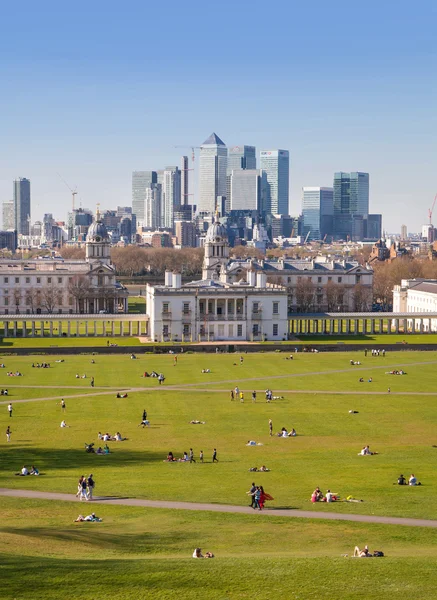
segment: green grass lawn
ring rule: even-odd
[[[92,472],[96,480],[96,494],[245,505],[251,480],[263,485],[275,498],[269,506],[322,511],[436,519],[437,512],[437,483],[435,477],[437,418],[435,379],[437,352],[408,352],[373,358],[362,353],[298,354],[292,362],[279,353],[247,354],[241,366],[238,355],[179,355],[176,367],[173,355],[105,356],[69,356],[49,369],[31,369],[34,357],[4,357],[6,368],[0,370],[0,387],[12,386],[10,400],[48,398],[42,401],[16,403],[10,420],[6,404],[0,405],[0,429],[12,425],[12,442],[0,436],[0,487],[75,493],[78,476]],[[95,594],[108,593],[118,598],[248,598],[258,594],[269,598],[272,590],[287,598],[355,597],[384,598],[414,593],[422,598],[435,598],[435,533],[429,529],[254,516],[94,505],[104,522],[100,524],[72,524],[74,517],[90,506],[1,497],[0,577],[6,582],[0,598],[75,598],[86,594],[86,580],[96,581]],[[84,442],[98,444],[97,431],[121,432],[129,440],[111,444],[111,455],[101,456],[84,453]],[[365,500],[361,503],[311,504],[309,497],[316,486]],[[372,561],[349,560],[340,556],[366,543],[385,552],[388,558]],[[162,461],[171,449],[177,457],[191,448],[205,452],[205,464],[166,463]],[[272,417],[275,429],[295,427],[299,435],[293,440],[268,436],[268,419]],[[406,477],[413,471],[424,485],[415,488],[392,485],[401,471]],[[218,557],[212,561],[194,561],[189,558],[195,546],[213,550]],[[13,476],[25,464],[36,464],[44,475],[40,478]],[[229,390],[237,384],[246,391],[245,403],[230,401]],[[165,386],[159,386],[156,379],[140,377],[147,369],[165,373]],[[86,396],[68,399],[65,416],[53,396],[72,396],[82,393]],[[268,386],[284,397],[267,405],[263,393]],[[380,454],[366,457],[356,455],[366,443]],[[97,386],[115,390],[103,396],[89,387],[93,375]],[[145,407],[152,426],[143,430],[138,425]],[[127,399],[116,399],[116,389],[136,388]],[[407,376],[386,376],[385,371],[402,366]],[[265,464],[272,470],[268,473],[249,473],[249,468]],[[212,448],[217,447],[219,464],[211,464]],[[22,378],[7,378],[8,371],[22,371]],[[189,425],[191,418],[207,421],[205,425]],[[250,392],[258,389],[257,403],[251,403]],[[58,427],[63,416],[70,426],[67,430]],[[249,438],[264,445],[247,448]],[[350,367],[349,359],[362,361],[362,366]],[[75,374],[87,373],[87,379],[76,379]],[[414,392],[431,392],[435,395],[419,395]]]
[[[402,333],[398,334],[361,334],[353,335],[355,334],[345,335],[337,334],[331,335],[315,335],[311,334],[305,335],[296,335],[296,341],[302,344],[309,344],[313,345],[320,344],[339,344],[337,343],[368,345],[370,349],[373,344],[383,345],[394,344],[404,345],[431,344],[437,344],[437,334],[406,334]]]

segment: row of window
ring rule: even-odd
[[[11,279],[11,283],[13,278],[16,285],[17,284],[21,283],[21,281],[20,277],[11,278],[7,277],[4,277],[4,282],[5,284],[9,283],[9,279]],[[48,277],[47,278],[47,283],[49,284],[53,283],[56,278]],[[63,282],[63,278],[58,276],[57,280],[57,284],[62,284]],[[25,277],[25,283],[28,284],[32,281],[30,277]],[[37,277],[36,279],[36,283],[40,285],[42,277]],[[73,278],[69,276],[68,281],[71,282]]]
[[[190,314],[190,302],[185,302],[187,303],[183,303],[182,312],[184,314]],[[253,302],[252,307],[253,314],[260,312],[260,307],[259,302]],[[170,313],[169,302],[162,303],[162,313]],[[279,302],[273,302],[273,314],[278,315],[279,313]],[[205,306],[203,302],[200,302],[199,306],[199,310],[202,315],[204,312]],[[213,304],[211,302],[208,307],[209,312],[213,312]],[[217,314],[221,314],[222,308],[223,307],[217,306]],[[237,307],[237,315],[240,311],[238,305]]]
[[[322,283],[323,278],[319,275],[317,278],[317,283]],[[338,283],[342,283],[343,279],[340,275],[338,278],[337,276],[337,281]],[[305,279],[301,276],[297,276],[297,281],[302,281],[302,279]],[[306,277],[305,278],[306,280],[311,281],[314,279],[310,276]],[[333,281],[333,277],[329,276],[328,275],[328,280],[329,282]],[[291,277],[288,277],[288,283],[291,283],[292,279]],[[356,277],[359,282],[359,280],[360,276],[358,274]]]
[[[218,337],[225,337],[225,325],[218,325]],[[191,329],[190,325],[183,325],[183,335],[187,336],[191,335]],[[168,325],[163,325],[162,334],[164,337],[168,337],[170,334],[170,330]],[[273,336],[279,336],[279,324],[273,324],[272,331]],[[255,324],[252,329],[252,333],[256,336],[261,334],[261,329],[260,331],[259,325]],[[243,327],[240,323],[237,327],[237,337],[243,337]],[[228,329],[228,333],[229,337],[233,337],[234,333],[234,326],[229,324]],[[204,326],[200,326],[200,335],[207,335],[207,331]],[[209,332],[213,335],[213,330]]]

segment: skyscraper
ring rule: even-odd
[[[15,229],[14,203],[12,199],[11,201],[4,201],[2,206],[3,212],[3,230],[11,230]]]
[[[184,205],[189,204],[189,164],[187,156],[182,156],[181,161],[181,173],[180,200],[179,204]]]
[[[174,225],[174,213],[179,205],[181,194],[181,172],[177,166],[171,166],[164,169],[162,189],[161,226],[173,229]]]
[[[354,229],[356,232],[356,222],[360,217],[366,221],[369,210],[369,173],[355,172],[348,173],[342,172],[334,173],[334,232],[337,238],[347,239],[347,236],[353,236]]]
[[[205,212],[214,213],[216,208],[217,197],[226,197],[227,150],[223,141],[213,132],[200,147],[200,170],[199,193],[199,203],[198,208],[199,212]]]
[[[250,211],[258,211],[260,207],[260,171],[253,169],[236,169],[228,176],[229,180],[230,197],[231,201],[229,205],[229,210]]]
[[[30,222],[31,206],[30,181],[25,178],[20,178],[14,181],[13,186],[14,215],[15,219],[15,228],[18,234],[29,235],[30,231],[29,220]]]
[[[280,214],[285,215],[289,214],[289,151],[280,150],[260,151],[260,168],[266,173],[267,183],[265,210],[266,214]]]
[[[153,183],[145,190],[144,209],[144,218],[142,222],[142,225],[147,228],[158,229],[161,225],[161,216],[162,194],[162,185],[157,183]]]
[[[157,183],[157,175],[155,171],[134,171],[132,174],[132,211],[138,221],[144,222],[144,205],[146,190],[152,184]]]
[[[323,187],[304,187],[302,201],[303,227],[303,236],[309,235],[309,240],[319,240],[323,239],[325,235],[333,235],[333,216],[334,212],[333,205],[333,188]]]
[[[253,146],[248,146],[245,145],[241,146],[234,146],[229,149],[228,156],[227,169],[228,175],[234,170],[256,169],[256,148]]]

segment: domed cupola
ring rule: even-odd
[[[89,262],[95,262],[97,261],[106,264],[110,264],[110,238],[105,225],[102,220],[100,215],[99,208],[97,208],[95,219],[88,229],[86,240],[86,260]]]
[[[218,279],[220,274],[222,265],[226,268],[228,263],[229,253],[228,239],[227,230],[225,226],[219,222],[218,214],[216,213],[214,222],[209,227],[205,239],[205,249],[203,267],[203,279]]]

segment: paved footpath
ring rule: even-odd
[[[103,497],[95,497],[91,504],[101,504],[170,509],[245,514],[275,517],[287,517],[317,519],[396,525],[437,528],[437,520],[414,519],[410,518],[382,517],[370,515],[344,514],[315,511],[308,511],[292,509],[276,509],[272,508],[262,511],[255,511],[247,506],[240,506],[213,504],[146,500],[131,498]],[[69,494],[0,488],[0,496],[27,498],[43,500],[54,500],[80,503],[75,495]]]

